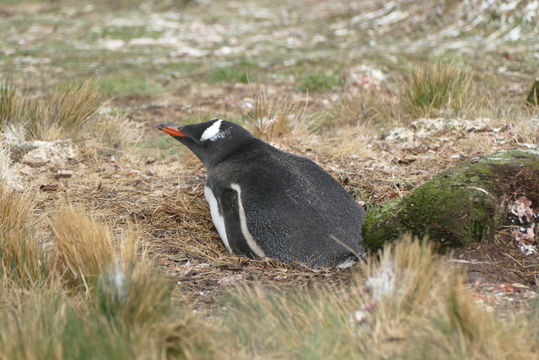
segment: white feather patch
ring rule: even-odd
[[[220,212],[219,209],[217,200],[209,187],[205,186],[204,193],[207,200],[210,206],[210,209],[212,220],[225,246],[232,255],[233,253],[228,241],[227,235],[224,218]]]
[[[204,131],[200,139],[202,141],[206,141],[208,140],[213,141],[218,139],[224,136],[224,135],[220,130],[222,120],[217,120],[210,126]]]
[[[261,258],[265,257],[265,253],[263,251],[258,245],[253,237],[250,233],[247,226],[245,210],[242,204],[241,197],[241,187],[237,184],[233,183],[229,186],[238,193],[238,202],[240,221],[241,228],[243,235],[246,240],[249,247],[254,254]]]

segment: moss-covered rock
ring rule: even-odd
[[[539,80],[536,80],[532,86],[527,98],[527,102],[528,104],[538,106],[539,104]]]
[[[420,237],[427,236],[431,239],[437,241],[442,249],[461,247],[492,236],[495,230],[506,221],[506,203],[517,196],[525,195],[537,205],[539,201],[539,148],[527,150],[517,150],[505,151],[486,156],[476,158],[458,165],[419,187],[406,197],[391,200],[372,207],[367,213],[363,230],[365,245],[369,250],[376,250],[382,247],[385,242],[394,240],[404,233],[410,233]]]

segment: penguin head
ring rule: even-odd
[[[242,127],[231,122],[219,119],[213,119],[209,121],[196,124],[186,125],[161,124],[156,127],[167,133],[188,147],[208,168],[216,165],[236,151],[256,139],[252,134]]]

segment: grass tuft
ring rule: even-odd
[[[0,220],[0,277],[3,281],[14,282],[23,287],[39,286],[43,284],[48,276],[49,270],[47,266],[48,261],[47,256],[39,244],[35,235],[35,221],[32,212],[33,202],[27,197],[17,193],[8,191],[0,186],[0,207],[1,211]]]
[[[83,358],[114,359],[213,358],[210,327],[199,321],[190,310],[173,303],[172,291],[174,283],[154,270],[146,254],[139,251],[135,232],[130,228],[122,239],[118,251],[113,248],[113,237],[109,229],[93,220],[81,210],[65,206],[56,213],[52,221],[58,249],[56,258],[45,255],[47,248],[37,243],[32,215],[32,202],[20,195],[1,191],[0,196],[0,223],[0,336],[1,359],[76,359]]]
[[[90,120],[95,116],[98,110],[103,103],[103,98],[98,90],[97,81],[91,79],[80,82],[71,82],[65,85],[63,88],[53,92],[50,98],[49,121],[61,128],[76,131],[86,124]]]
[[[68,206],[64,206],[55,213],[52,219],[52,227],[56,238],[57,266],[65,272],[65,276],[74,287],[83,287],[88,291],[95,286],[99,275],[112,266],[114,257],[114,252],[112,235],[108,229],[103,225],[96,222],[87,215],[81,210]]]
[[[413,67],[409,82],[404,85],[403,94],[403,100],[408,111],[413,116],[419,117],[424,116],[428,117],[438,115],[442,110],[457,113],[462,109],[471,93],[471,76],[467,71],[456,65],[448,63],[441,63],[436,63]]]
[[[292,102],[288,96],[270,96],[264,87],[259,87],[254,97],[254,109],[249,115],[254,123],[255,127],[253,131],[254,135],[266,141],[270,141],[285,138],[294,135],[302,134],[304,135],[310,131],[311,124],[306,118],[305,109]]]
[[[81,149],[84,155],[90,158],[98,159],[101,156],[111,156],[126,155],[128,151],[134,149],[137,144],[141,141],[141,124],[130,120],[126,116],[119,114],[114,115],[104,115],[87,126],[87,131],[93,135],[86,138],[85,147]]]
[[[17,119],[21,117],[21,112],[24,108],[21,102],[21,96],[18,92],[16,88],[12,86],[9,82],[5,82],[0,85],[0,130],[4,129],[13,119]]]
[[[435,254],[428,243],[404,239],[393,245],[387,245],[377,260],[374,256],[358,274],[350,287],[321,285],[309,290],[297,290],[285,295],[277,291],[257,286],[253,288],[241,287],[233,291],[225,304],[228,315],[223,318],[221,324],[227,344],[221,345],[231,359],[241,353],[246,358],[307,358],[311,359],[348,358],[382,359],[393,358],[415,359],[428,357],[435,353],[437,359],[504,359],[508,358],[523,359],[533,357],[537,335],[532,331],[534,323],[522,318],[500,320],[495,315],[476,306],[464,288],[464,279],[460,271]]]
[[[218,67],[211,72],[209,76],[209,81],[215,83],[220,82],[245,83],[249,83],[249,75],[244,71],[229,67]]]
[[[103,99],[96,86],[96,81],[91,79],[81,82],[72,82],[42,97],[34,98],[21,93],[7,83],[0,85],[0,130],[9,127],[23,127],[31,139],[48,139],[55,138],[61,135],[74,136],[80,132],[82,127],[95,117],[99,108],[103,104]]]

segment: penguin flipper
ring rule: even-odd
[[[241,199],[241,190],[237,184],[232,184],[230,188],[226,188],[221,191],[218,198],[220,207],[226,226],[227,237],[231,248],[234,254],[250,256],[251,258],[264,257],[264,252],[258,246],[254,240],[248,229],[246,220],[245,211]]]

